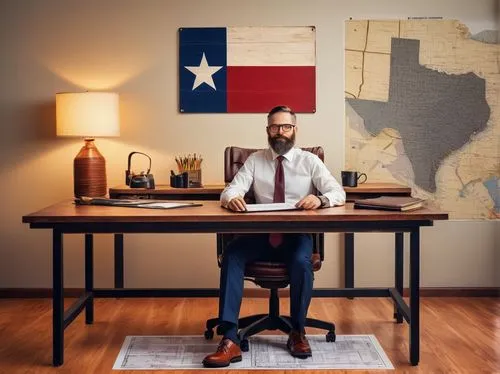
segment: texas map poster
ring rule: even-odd
[[[346,168],[366,173],[371,182],[394,182],[410,186],[414,195],[428,200],[450,214],[451,219],[500,219],[500,78],[498,68],[499,44],[495,44],[496,38],[489,38],[486,29],[472,36],[466,25],[454,20],[350,20],[345,23],[345,112],[346,116],[345,147]]]

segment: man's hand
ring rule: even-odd
[[[301,208],[306,210],[310,210],[319,208],[321,205],[321,200],[316,195],[310,194],[302,199],[295,205],[297,208]]]
[[[236,197],[232,199],[231,199],[227,205],[227,208],[233,211],[238,212],[246,211],[246,204],[243,198],[241,197]]]

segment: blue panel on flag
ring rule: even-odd
[[[180,111],[186,113],[205,113],[209,112],[218,113],[227,111],[226,88],[227,81],[226,35],[226,28],[180,28],[179,33],[179,71],[180,93]]]

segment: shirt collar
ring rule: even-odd
[[[288,152],[283,155],[282,156],[287,160],[290,162],[293,160],[294,155],[296,151],[296,149],[297,148],[293,147]],[[278,156],[279,156],[270,146],[269,149],[271,153],[272,160],[275,161]]]

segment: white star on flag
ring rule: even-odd
[[[206,57],[204,52],[199,66],[185,66],[186,70],[187,69],[196,76],[193,86],[192,90],[194,90],[203,83],[205,83],[212,87],[215,91],[216,89],[215,84],[213,80],[212,75],[218,71],[224,66],[209,66]]]

